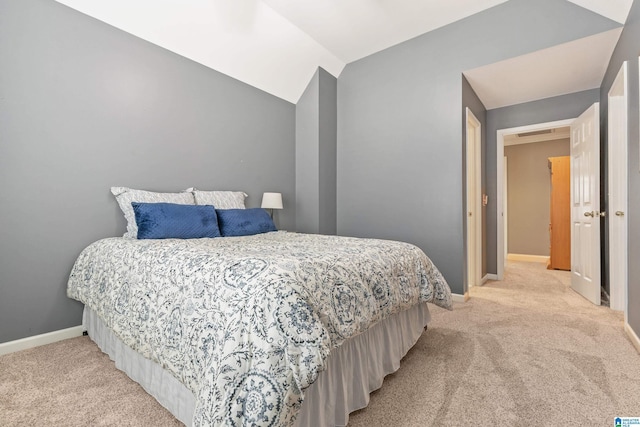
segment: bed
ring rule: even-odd
[[[442,275],[423,251],[411,244],[392,241],[294,233],[276,231],[249,236],[220,238],[143,240],[127,238],[106,238],[89,245],[79,256],[69,277],[67,295],[85,304],[83,323],[92,339],[125,371],[186,425],[203,426],[234,425],[287,426],[318,425],[347,425],[349,412],[367,406],[370,391],[380,387],[384,376],[398,369],[400,360],[415,343],[429,320],[428,302],[451,309],[451,292]]]

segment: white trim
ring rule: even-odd
[[[505,156],[503,156],[503,161],[504,159],[502,178],[503,176],[503,191],[501,191],[503,198],[502,204],[501,205],[503,209],[503,218],[504,230],[503,228],[504,235],[502,240],[503,244],[503,263],[505,262],[508,251],[508,209],[508,158]],[[503,277],[499,274],[496,275],[501,279]]]
[[[533,255],[525,254],[516,254],[509,253],[507,256],[507,260],[511,261],[515,261],[534,262],[545,263],[549,262],[550,257],[548,256]]]
[[[82,336],[84,329],[82,325],[43,334],[7,342],[0,344],[0,355],[7,354],[43,345],[52,343],[66,339]]]
[[[482,284],[486,283],[489,280],[493,280],[497,281],[498,279],[498,278],[497,274],[486,274],[482,279]]]
[[[640,339],[638,336],[628,323],[625,322],[624,327],[624,329],[628,336],[630,340],[638,352],[640,353]]]
[[[466,291],[464,295],[453,293],[452,294],[452,299],[454,302],[458,302],[463,303],[469,300],[469,293],[467,292]]]
[[[504,186],[504,137],[507,135],[570,126],[575,119],[567,119],[552,122],[542,123],[497,130],[496,157],[496,227],[497,240],[496,242],[497,258],[497,272],[498,280],[502,280],[504,274],[505,258],[504,238],[505,234],[504,201],[504,196],[503,192]]]
[[[482,273],[481,269],[482,259],[482,199],[481,176],[482,167],[481,163],[482,151],[482,124],[468,107],[466,109],[466,181],[466,205],[468,213],[473,213],[473,217],[468,217],[466,212],[464,216],[467,222],[466,244],[467,248],[466,254],[467,258],[467,291],[471,286],[480,285]],[[469,132],[474,132],[473,146],[470,146]],[[474,189],[471,193],[473,200],[469,203],[470,194],[469,190],[471,182]],[[475,247],[471,248],[469,243],[473,239]],[[470,173],[471,169],[474,172],[472,177]],[[472,272],[471,269],[472,264],[474,268]]]

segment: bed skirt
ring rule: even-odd
[[[295,424],[296,427],[311,426],[346,426],[351,412],[368,406],[370,392],[381,387],[385,376],[399,369],[401,360],[420,337],[431,316],[425,302],[381,321],[365,332],[344,342],[341,346],[332,351],[327,361],[327,368],[305,393],[305,399]],[[92,339],[114,362],[117,367],[138,383],[162,405],[187,426],[191,425],[195,402],[192,392],[161,366],[142,356],[127,346],[110,330],[93,310],[86,307],[83,314],[83,325]]]

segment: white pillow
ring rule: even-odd
[[[115,197],[124,215],[127,222],[127,232],[122,236],[137,239],[138,229],[133,208],[131,202],[154,203],[158,203],[162,202],[189,205],[195,205],[194,195],[190,192],[172,193],[161,193],[142,190],[131,189],[126,187],[111,187],[111,192]]]
[[[230,191],[202,191],[195,189],[187,189],[192,190],[195,200],[195,205],[212,205],[217,209],[245,209],[245,199],[248,195],[244,192]]]

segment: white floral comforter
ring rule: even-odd
[[[421,302],[430,302],[451,309],[450,289],[440,273],[420,249],[410,244],[381,240],[274,232],[254,236],[187,240],[145,240],[109,238],[93,243],[80,254],[72,270],[68,284],[68,295],[94,309],[124,343],[168,370],[193,392],[197,400],[193,426],[225,425],[286,426],[292,424],[303,400],[304,390],[314,382],[331,350],[383,318]]]

